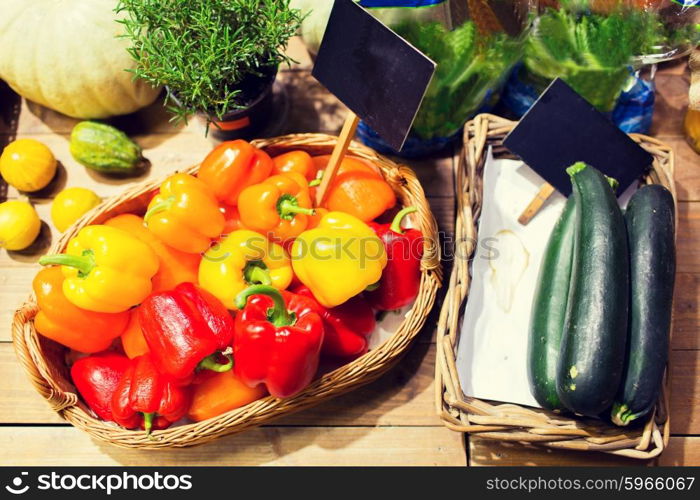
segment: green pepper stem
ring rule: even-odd
[[[92,251],[86,251],[81,256],[66,254],[43,255],[39,260],[39,265],[59,265],[76,268],[81,275],[87,275],[92,271],[96,264]]]
[[[309,208],[299,207],[297,198],[291,195],[283,195],[279,200],[277,204],[277,209],[281,218],[286,219],[291,219],[297,214],[302,214],[311,216],[315,214],[315,209]]]
[[[566,168],[566,172],[572,177],[578,173],[582,171],[588,167],[587,163],[582,162],[578,162]]]
[[[364,291],[370,292],[378,289],[381,283],[381,281],[377,281],[377,282],[371,284],[366,287]]]
[[[619,182],[615,179],[611,177],[605,176],[605,177],[613,192],[616,192],[619,186]]]
[[[633,414],[627,405],[619,403],[615,403],[611,411],[611,418],[614,424],[620,426],[624,426],[628,425],[631,421],[635,419],[638,415]]]
[[[233,365],[233,359],[231,355],[224,355],[228,360],[228,362],[224,364],[218,363],[217,359],[219,355],[217,352],[213,354],[208,356],[201,360],[196,369],[205,369],[213,371],[220,373],[226,372],[232,369]]]
[[[314,187],[320,185],[322,181],[325,171],[326,170],[318,170],[316,174],[316,176],[313,180],[309,182],[309,187]]]
[[[403,220],[406,215],[416,212],[417,208],[413,206],[409,206],[411,207],[406,207],[399,211],[394,218],[390,226],[390,230],[398,234],[403,234],[403,230],[401,226]]]
[[[287,310],[283,297],[279,290],[271,286],[265,285],[252,285],[238,294],[235,300],[235,304],[238,309],[243,309],[246,305],[248,297],[255,295],[268,295],[273,301],[274,305],[268,313],[268,320],[276,327],[293,325],[296,320],[295,314]]]
[[[152,430],[153,421],[155,417],[156,413],[154,412],[150,412],[146,413],[143,413],[144,423],[144,431],[145,429],[147,435],[150,435]]]
[[[261,266],[265,265],[258,261],[250,261],[244,269],[244,278],[248,284],[254,284],[271,285],[272,281],[268,269]]]
[[[169,196],[163,200],[156,203],[148,209],[144,217],[144,221],[147,222],[154,215],[159,212],[169,209],[173,205],[176,200],[176,196]]]

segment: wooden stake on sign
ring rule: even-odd
[[[551,184],[545,182],[541,187],[536,196],[518,218],[518,222],[522,225],[527,225],[532,218],[536,215],[547,200],[554,193],[555,189]]]
[[[316,206],[321,206],[328,189],[337,171],[348,148],[350,143],[353,138],[360,119],[356,114],[350,111],[339,134],[338,141],[332,152],[330,159],[325,169],[319,186],[316,192]]]

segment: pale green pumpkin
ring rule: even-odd
[[[134,66],[128,51],[129,42],[116,37],[122,33],[122,25],[116,22],[115,0],[2,0],[0,22],[0,75],[17,93],[30,100],[76,118],[100,118],[129,113],[153,102],[160,90],[140,81],[134,82],[131,74],[125,70]]]

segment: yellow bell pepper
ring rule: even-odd
[[[140,303],[150,294],[152,289],[151,279],[159,269],[159,259],[149,246],[121,229],[102,225],[90,225],[81,229],[77,235],[69,241],[65,253],[45,256],[38,261],[42,265],[61,265],[65,279],[62,286],[64,294],[69,301],[78,307],[92,311],[114,313],[124,311]]]
[[[291,253],[293,270],[299,280],[311,290],[315,298],[325,307],[336,307],[380,280],[382,272],[387,263],[387,257],[383,243],[369,226],[354,216],[341,212],[330,212],[323,216],[316,227],[299,235],[292,246]]]
[[[228,309],[236,309],[235,298],[240,292],[252,284],[261,284],[270,285],[280,290],[287,288],[291,282],[293,273],[289,257],[283,247],[270,241],[264,236],[253,231],[242,229],[233,232],[219,243],[214,245],[203,255],[199,268],[199,284],[223,302]]]
[[[170,176],[161,184],[159,192],[151,201],[144,216],[144,220],[149,230],[157,236],[166,244],[180,251],[188,253],[202,253],[210,246],[211,240],[220,236],[225,224],[224,216],[221,212],[213,192],[208,185],[192,175],[181,173],[177,173]]]

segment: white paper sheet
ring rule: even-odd
[[[527,379],[526,358],[531,305],[544,248],[550,233],[564,206],[565,198],[556,192],[527,226],[517,223],[518,216],[537,193],[544,180],[519,160],[494,160],[489,150],[484,170],[484,186],[482,214],[479,224],[477,249],[472,264],[472,282],[464,315],[457,357],[457,364],[462,388],[466,395],[484,399],[538,406],[530,392]]]
[[[516,221],[522,211],[535,196],[544,182],[542,178],[520,161],[503,159],[495,160],[489,150],[484,169],[484,186],[482,214],[479,224],[477,250],[472,262],[472,281],[463,318],[457,354],[457,365],[462,389],[466,395],[484,399],[539,407],[530,392],[527,375],[527,344],[532,302],[543,255],[550,234],[563,209],[566,199],[556,191],[534,218],[524,227]],[[636,188],[631,187],[620,197],[623,207]]]

